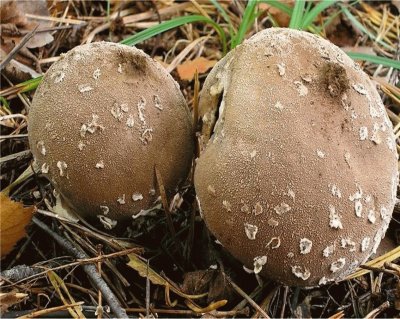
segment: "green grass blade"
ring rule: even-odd
[[[224,30],[216,23],[212,20],[206,17],[199,15],[191,15],[189,16],[178,17],[161,23],[139,32],[134,35],[127,38],[120,42],[122,44],[133,46],[150,38],[164,32],[177,27],[190,23],[203,22],[212,25],[217,32],[221,40],[223,48],[223,54],[225,55],[227,50],[226,37]]]
[[[352,52],[347,52],[347,56],[348,54],[352,59],[356,60],[360,60],[374,63],[389,67],[395,68],[400,70],[400,61],[395,60],[384,57],[371,55],[367,54]]]
[[[301,29],[305,29],[310,26],[319,14],[326,9],[331,6],[335,4],[336,4],[337,0],[324,0],[315,5],[303,18]]]
[[[283,3],[276,0],[263,0],[259,2],[265,3],[271,6],[272,7],[276,8],[285,13],[289,15],[290,16],[292,16],[293,9],[287,5]]]
[[[233,39],[234,38],[236,33],[233,27],[232,21],[227,13],[221,5],[217,0],[210,0],[210,1],[216,8],[220,13],[221,15],[228,24],[229,31],[231,39]]]
[[[18,93],[23,93],[31,91],[37,88],[40,83],[41,83],[43,76],[39,76],[39,77],[34,78],[18,84],[15,86],[21,88],[21,91]]]
[[[296,29],[301,29],[302,25],[304,10],[306,2],[305,0],[296,0],[295,5],[293,9],[292,15],[290,21],[289,28]]]
[[[364,33],[371,39],[375,41],[384,47],[392,52],[395,50],[392,47],[381,40],[377,40],[376,36],[373,34],[360,23],[352,13],[348,10],[346,6],[342,5],[341,6],[343,12],[348,18],[358,29]]]
[[[241,24],[240,25],[237,33],[235,37],[231,42],[231,49],[235,48],[238,45],[242,42],[244,38],[246,33],[254,21],[256,17],[255,8],[258,2],[255,0],[248,0],[248,2],[243,15]]]

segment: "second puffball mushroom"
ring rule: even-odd
[[[388,226],[395,202],[398,179],[396,146],[392,127],[378,93],[366,74],[340,49],[323,39],[305,32],[274,28],[260,32],[231,52],[215,66],[207,78],[200,97],[199,110],[203,126],[202,149],[195,171],[195,185],[201,211],[207,225],[223,246],[250,269],[288,285],[313,286],[343,279],[370,256],[376,250]]]
[[[77,47],[65,54],[62,59],[52,65],[35,94],[29,116],[29,139],[32,152],[43,173],[47,175],[63,198],[75,211],[88,216],[98,216],[110,229],[115,224],[115,220],[126,219],[151,206],[158,196],[158,192],[155,174],[155,166],[160,171],[165,188],[169,191],[174,191],[178,184],[185,179],[191,164],[193,148],[191,117],[178,85],[168,73],[156,62],[140,50],[120,44],[101,42]]]

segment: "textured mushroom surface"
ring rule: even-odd
[[[100,42],[77,47],[70,51],[59,61],[53,64],[45,76],[34,97],[29,116],[29,138],[31,149],[43,173],[47,174],[63,197],[75,210],[85,215],[96,216],[110,229],[115,224],[114,219],[128,218],[151,206],[158,196],[158,189],[155,176],[155,165],[160,171],[165,188],[169,191],[174,191],[180,181],[185,179],[191,164],[193,150],[191,117],[178,85],[162,67],[143,52],[135,48],[107,42]]]
[[[378,93],[366,74],[341,50],[326,40],[305,32],[275,28],[260,32],[238,47],[217,64],[210,73],[201,92],[199,110],[203,125],[203,149],[197,162],[195,174],[195,185],[201,211],[210,230],[228,251],[255,272],[272,278],[288,285],[315,286],[342,279],[368,258],[377,248],[388,226],[396,198],[398,180],[396,147],[392,127]]]

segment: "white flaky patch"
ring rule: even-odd
[[[125,194],[124,194],[120,197],[118,197],[117,202],[122,205],[124,205],[126,203],[125,198]]]
[[[46,149],[44,143],[44,141],[38,141],[37,143],[37,147],[42,155],[45,156],[46,154]]]
[[[386,142],[387,146],[390,151],[394,151],[394,144],[391,138],[389,137],[387,137]]]
[[[254,273],[256,274],[260,273],[264,265],[266,264],[267,260],[267,256],[263,255],[265,256],[258,256],[254,258]]]
[[[362,95],[367,95],[368,92],[367,91],[363,84],[358,83],[356,84],[352,84],[353,89],[357,92]]]
[[[222,204],[225,210],[229,211],[230,212],[232,208],[232,207],[229,201],[225,200],[223,200]]]
[[[279,101],[277,101],[274,106],[274,108],[279,109],[277,110],[282,111],[284,108],[283,104]]]
[[[87,146],[81,141],[80,140],[78,144],[78,148],[81,152],[84,148],[85,147]]]
[[[163,110],[163,107],[162,107],[160,99],[158,95],[154,95],[153,98],[154,105],[157,109],[162,110]]]
[[[359,137],[361,141],[367,140],[368,138],[368,128],[366,127],[360,127],[359,132]]]
[[[104,161],[103,160],[99,161],[98,163],[96,163],[95,167],[98,169],[103,169],[104,167]]]
[[[216,195],[216,191],[214,186],[212,185],[208,185],[207,189],[208,193],[214,196]]]
[[[270,247],[272,249],[276,249],[280,247],[281,243],[280,237],[272,237],[266,245],[265,247],[267,248]]]
[[[361,246],[361,252],[364,252],[369,248],[371,240],[370,237],[366,237],[362,239]]]
[[[257,202],[254,207],[253,210],[254,215],[257,215],[255,216],[262,214],[263,210],[263,209],[262,205],[258,202]]]
[[[102,224],[103,224],[104,228],[110,230],[114,228],[117,224],[117,221],[115,220],[113,220],[103,215],[97,215],[97,216]]]
[[[286,67],[285,63],[279,63],[278,65],[277,63],[278,71],[278,72],[280,76],[284,76],[286,72]]]
[[[41,167],[41,171],[43,174],[47,174],[49,171],[49,165],[47,163],[43,163]]]
[[[115,102],[112,107],[110,111],[113,117],[119,121],[121,121],[123,117],[124,113],[121,107],[121,105]]]
[[[330,279],[325,277],[324,275],[319,281],[318,285],[324,285],[330,282],[334,281],[334,279]]]
[[[292,273],[297,277],[302,279],[303,280],[307,280],[311,275],[310,271],[307,268],[299,266],[292,266]]]
[[[324,152],[321,150],[317,149],[316,153],[319,158],[325,158],[326,155],[325,152]]]
[[[299,96],[306,96],[308,93],[308,88],[300,81],[294,81],[294,83],[296,87],[299,94]]]
[[[344,248],[349,248],[350,253],[351,252],[355,252],[356,250],[356,243],[350,239],[348,238],[342,238],[341,241],[341,247]]]
[[[279,224],[279,222],[273,218],[269,218],[267,222],[269,226],[274,227],[278,226]]]
[[[337,185],[333,184],[332,186],[331,184],[331,192],[333,196],[340,198],[342,197],[341,191]]]
[[[295,200],[295,192],[291,189],[289,188],[286,194],[284,194],[292,198],[294,202]]]
[[[350,201],[361,200],[362,198],[363,193],[361,188],[358,186],[357,185],[358,190],[352,195],[349,196],[349,199]]]
[[[343,226],[341,220],[341,216],[337,213],[335,208],[333,205],[329,205],[329,225],[331,228],[342,229],[343,229]]]
[[[283,202],[279,205],[275,206],[274,211],[275,209],[275,212],[279,215],[281,215],[290,211],[291,209],[291,207],[287,204]]]
[[[65,72],[61,71],[58,71],[54,73],[51,76],[52,79],[54,79],[54,83],[57,84],[63,81],[65,77]]]
[[[134,193],[132,196],[132,200],[135,201],[139,201],[143,199],[143,195],[140,193]]]
[[[250,152],[250,157],[251,159],[255,158],[256,154],[257,154],[257,150],[252,150],[254,151]]]
[[[380,215],[383,221],[387,223],[389,223],[391,219],[391,215],[389,211],[385,208],[387,207],[381,206],[380,213]]]
[[[121,64],[118,64],[117,72],[121,74],[122,74],[123,71],[122,66]]]
[[[100,205],[100,209],[104,215],[107,215],[109,212],[109,207],[107,206]]]
[[[93,79],[98,80],[100,78],[101,72],[99,68],[95,69],[97,70],[94,70],[92,77],[93,75]]]
[[[331,246],[327,246],[323,251],[323,255],[324,257],[328,257],[333,254],[335,249],[335,245],[329,245]]]
[[[64,161],[58,161],[57,164],[56,164],[59,170],[59,175],[63,177],[66,176],[66,170],[68,166],[66,162]]]
[[[346,262],[345,258],[339,258],[339,259],[331,264],[330,268],[331,272],[335,273],[336,272],[340,270],[345,266]]]
[[[300,246],[300,253],[303,254],[307,254],[311,252],[312,245],[312,241],[306,238],[302,238],[300,241],[299,248]]]
[[[244,227],[246,236],[251,240],[255,240],[256,239],[256,235],[258,231],[258,227],[257,226],[246,223],[245,222]]]
[[[82,85],[78,85],[78,88],[79,92],[84,93],[88,92],[94,89],[91,86],[87,84],[80,84]]]
[[[127,119],[126,122],[127,127],[132,128],[134,127],[134,122],[135,124],[134,118],[132,114],[130,114]]]
[[[81,125],[80,133],[81,137],[85,137],[87,133],[94,134],[97,130],[101,130],[102,131],[105,129],[104,126],[98,123],[99,117],[98,115],[94,114],[92,114],[92,119],[86,123]]]
[[[345,160],[349,167],[350,167],[350,160],[351,156],[349,152],[345,152],[344,156]]]
[[[363,206],[361,200],[355,200],[354,202],[355,212],[356,216],[361,218],[362,216],[362,212]]]
[[[373,224],[375,223],[376,219],[375,211],[372,209],[370,209],[368,213],[368,221]]]

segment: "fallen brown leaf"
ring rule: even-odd
[[[215,60],[209,60],[203,57],[199,57],[193,60],[186,61],[180,65],[177,66],[177,71],[179,76],[182,80],[186,80],[190,81],[194,78],[196,70],[197,70],[199,74],[205,73],[206,72],[215,65],[217,61]]]
[[[1,314],[7,311],[9,307],[24,300],[28,295],[24,293],[20,293],[15,291],[11,291],[11,292],[4,293],[0,293],[0,312]]]
[[[13,201],[6,195],[2,192],[0,192],[0,229],[1,251],[1,258],[5,257],[12,249],[17,242],[21,239],[26,236],[25,228],[31,220],[34,209],[34,207],[28,207],[24,208],[22,204],[18,202]]]

